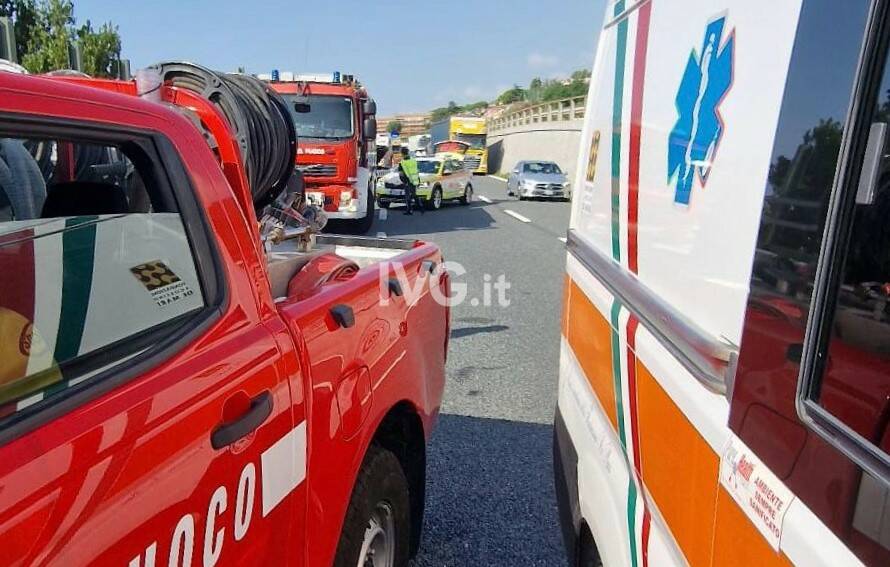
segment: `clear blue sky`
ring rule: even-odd
[[[94,25],[110,20],[120,27],[124,56],[130,59],[133,70],[161,60],[191,60],[219,70],[231,71],[242,65],[251,73],[269,72],[273,68],[303,72],[328,72],[336,70],[357,75],[377,100],[380,114],[428,110],[452,100],[462,103],[491,98],[514,83],[526,85],[532,77],[565,76],[577,68],[590,68],[604,11],[604,0],[469,0],[373,0],[251,1],[217,0],[162,0],[144,1],[74,0],[77,22],[91,20]]]

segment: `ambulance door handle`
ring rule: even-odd
[[[248,411],[235,420],[221,424],[211,433],[211,444],[213,448],[218,450],[230,445],[245,437],[260,427],[271,415],[273,407],[272,396],[269,391],[265,391],[252,399]]]

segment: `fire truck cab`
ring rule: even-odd
[[[307,198],[318,206],[323,206],[328,218],[342,222],[343,227],[359,233],[367,233],[373,221],[376,162],[375,138],[377,133],[376,104],[352,75],[331,74],[303,75],[286,72],[269,74],[259,77],[270,81],[270,86],[288,101],[300,142],[296,159],[297,168],[304,176]]]

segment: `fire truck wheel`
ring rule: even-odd
[[[397,457],[391,452],[373,444],[369,448],[356,481],[346,515],[334,563],[334,567],[404,567],[409,561],[410,517],[409,489],[407,480]]]
[[[370,189],[369,188],[367,196],[367,209],[365,217],[358,219],[355,223],[355,231],[359,234],[363,234],[368,232],[373,224],[374,216],[374,204],[376,200]]]

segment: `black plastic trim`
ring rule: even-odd
[[[335,322],[342,328],[352,328],[355,324],[355,318],[353,310],[350,306],[342,304],[338,304],[332,307],[331,307],[329,311]]]
[[[560,523],[566,555],[570,566],[575,567],[579,565],[579,542],[581,523],[581,516],[578,489],[578,455],[570,436],[558,406],[554,417],[553,440],[553,468],[554,480]]]

